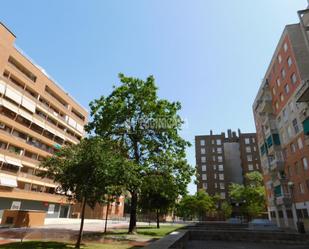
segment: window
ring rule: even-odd
[[[290,149],[292,153],[295,153],[296,151],[296,147],[294,143],[293,143],[290,145]]]
[[[218,162],[222,162],[223,161],[223,157],[222,156],[218,156]]]
[[[204,163],[206,162],[206,157],[204,156],[201,157],[201,162]]]
[[[294,112],[295,108],[294,110],[294,104],[292,100],[289,104],[289,108],[291,112]]]
[[[214,183],[214,187],[217,188],[218,187],[217,183]]]
[[[248,169],[249,171],[253,171],[253,164],[248,164]]]
[[[280,99],[282,103],[284,100],[284,95],[282,94],[280,94]]]
[[[255,143],[255,138],[252,138],[252,143]]]
[[[285,42],[283,47],[285,52],[288,50],[288,44]]]
[[[216,156],[212,156],[212,159],[215,163],[216,159]]]
[[[223,192],[221,192],[220,195],[221,199],[225,199],[226,198],[226,194]]]
[[[217,139],[216,142],[217,145],[221,145],[221,139]]]
[[[214,171],[217,170],[217,166],[215,165],[213,165],[213,169]]]
[[[295,73],[293,73],[291,77],[291,81],[293,85],[294,84],[297,82],[297,78]]]
[[[278,58],[278,62],[281,63],[282,61],[282,57],[279,53]]]
[[[297,124],[297,119],[296,118],[294,119],[293,120],[292,122],[294,129],[296,135],[299,131],[298,122]]]
[[[293,134],[292,135],[292,130],[290,124],[287,128],[287,133],[289,138],[291,138]]]
[[[305,192],[304,187],[302,183],[299,183],[299,190],[301,194],[304,194]]]
[[[277,101],[275,104],[276,109],[279,109],[279,105]]]
[[[207,189],[208,187],[207,183],[203,183],[203,189]]]
[[[305,157],[301,159],[303,160],[302,161],[304,170],[308,170],[308,162],[306,157]]]
[[[289,176],[292,176],[293,174],[293,170],[291,166],[288,166],[288,172]]]
[[[281,75],[284,80],[286,76],[286,72],[285,69],[282,69],[281,71]]]
[[[250,144],[250,138],[245,138],[245,144]]]
[[[220,165],[218,165],[218,169],[219,171],[223,171],[224,169],[222,164]]]
[[[205,152],[205,148],[201,148],[201,154],[205,154],[206,150]]]
[[[259,169],[259,165],[260,164],[256,163],[256,169]]]
[[[272,90],[273,95],[275,96],[276,95],[276,91],[275,86]]]
[[[220,154],[222,154],[222,148],[220,147],[217,148],[217,153]]]
[[[252,155],[247,155],[247,161],[252,161]]]
[[[251,147],[250,146],[246,146],[246,153],[251,153]]]
[[[211,142],[214,146],[215,143],[214,139],[213,141],[212,139]]]
[[[282,116],[284,121],[286,122],[288,119],[288,117],[286,109],[283,109],[282,112]]]
[[[253,146],[253,151],[256,152],[256,146]]]
[[[200,141],[200,146],[205,146],[205,140],[203,139],[201,140]]]
[[[224,174],[220,173],[219,175],[219,179],[222,180],[224,180]]]
[[[207,175],[206,174],[202,174],[202,180],[207,180]]]
[[[217,179],[217,175],[218,174],[214,173],[214,179]]]
[[[220,189],[223,189],[221,190],[225,189],[225,187],[224,183],[221,182],[219,185],[220,185]]]
[[[206,171],[207,168],[206,165],[202,165],[202,171]]]
[[[46,213],[50,214],[54,214],[55,208],[55,204],[49,204],[48,208],[48,212]]]
[[[291,57],[288,57],[287,61],[288,63],[289,68],[292,64],[292,60]]]
[[[278,87],[280,87],[281,83],[280,78],[277,78],[276,82]]]
[[[287,83],[285,86],[285,93],[288,94],[290,90],[289,87],[289,85]]]
[[[297,141],[298,145],[299,150],[300,149],[303,149],[303,143],[301,137],[299,137]]]

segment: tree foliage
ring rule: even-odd
[[[109,195],[119,195],[122,191],[123,179],[121,174],[119,174],[119,170],[125,170],[125,166],[131,163],[125,160],[121,151],[116,144],[108,140],[104,140],[97,137],[83,139],[79,144],[63,147],[52,156],[47,158],[41,163],[41,167],[47,169],[43,176],[47,176],[60,185],[63,193],[69,194],[69,197],[75,201],[82,203],[81,223],[80,232],[76,246],[79,249],[82,236],[84,217],[84,213],[86,204],[93,208],[98,203],[104,203]]]
[[[180,193],[179,189],[175,180],[173,176],[169,175],[157,174],[157,172],[153,172],[153,173],[146,176],[143,181],[139,198],[139,206],[143,214],[144,213],[155,212],[156,216],[157,228],[161,227],[160,226],[159,219],[161,215],[166,215],[173,208]]]
[[[231,184],[229,190],[230,198],[235,202],[240,204],[240,210],[242,214],[246,216],[250,219],[250,218],[255,217],[265,210],[265,190],[263,184],[263,177],[259,172],[255,171],[256,172],[247,173],[246,175],[247,185],[235,184]]]
[[[119,74],[120,86],[114,88],[111,94],[106,97],[103,96],[90,103],[91,113],[93,121],[89,123],[87,130],[105,138],[118,142],[123,147],[126,152],[126,157],[130,159],[133,163],[127,168],[125,173],[127,177],[126,188],[130,193],[131,197],[131,208],[129,232],[133,232],[136,228],[136,217],[138,197],[142,185],[145,178],[154,171],[161,173],[166,172],[175,177],[175,180],[182,189],[185,189],[191,178],[194,171],[188,164],[185,158],[185,149],[190,144],[179,136],[179,132],[183,123],[178,113],[181,108],[180,102],[170,102],[167,100],[158,98],[154,79],[151,75],[144,81],[137,78],[127,77],[122,74]]]
[[[215,211],[217,198],[209,195],[204,191],[202,190],[198,192],[194,195],[190,195],[184,196],[178,204],[177,207],[177,215],[183,218],[184,219],[192,219],[196,218],[200,220],[203,220],[207,215],[207,213]]]

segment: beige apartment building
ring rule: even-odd
[[[281,227],[287,227],[296,228],[298,221],[304,222],[306,230],[309,231],[309,110],[309,8],[298,12],[300,22],[286,26],[279,41],[254,102],[253,107],[259,148],[267,197],[267,202],[269,218],[275,222]]]
[[[68,217],[70,213],[70,204],[65,196],[61,192],[59,186],[50,179],[42,178],[37,175],[43,170],[39,168],[40,161],[52,154],[64,145],[78,143],[84,135],[84,126],[87,121],[88,112],[61,88],[38,66],[14,46],[15,36],[7,27],[0,23],[0,219],[4,209],[18,209],[46,211],[46,218]]]

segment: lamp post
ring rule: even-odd
[[[295,201],[294,200],[294,183],[290,181],[288,183],[288,187],[290,191],[292,204],[292,207],[294,207],[296,214],[296,219],[297,231],[300,233],[305,233],[304,224],[299,218],[297,210]]]

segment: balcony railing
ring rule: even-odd
[[[309,80],[304,80],[301,85],[295,96],[297,102],[309,102]]]

